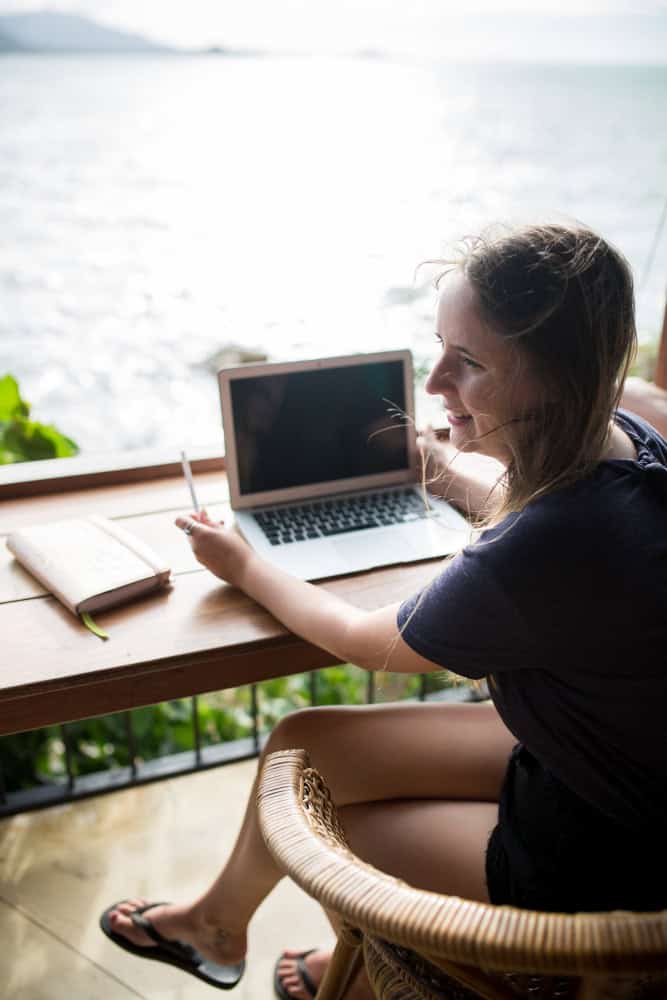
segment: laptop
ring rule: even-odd
[[[333,577],[378,567],[441,557],[455,552],[470,540],[470,525],[446,502],[425,494],[420,483],[414,412],[414,380],[411,352],[403,350],[283,363],[248,364],[222,369],[218,374],[231,504],[238,529],[257,553],[305,581]]]

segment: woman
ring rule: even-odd
[[[440,665],[470,678],[487,676],[494,705],[434,704],[312,709],[290,715],[275,728],[264,752],[303,746],[329,783],[351,846],[362,858],[416,886],[478,900],[549,910],[657,909],[667,905],[662,845],[666,824],[667,744],[663,737],[667,684],[664,668],[667,583],[667,443],[645,422],[616,410],[636,341],[631,273],[621,255],[586,228],[535,226],[470,243],[441,279],[437,333],[442,349],[426,388],[442,398],[451,429],[449,441],[421,440],[428,466],[442,470],[432,486],[477,518],[485,530],[420,594],[403,604],[365,613],[268,565],[234,533],[203,515],[177,519],[202,564],[258,601],[293,631],[338,657],[369,669],[422,673]],[[217,985],[234,985],[242,971],[248,923],[257,906],[282,876],[261,841],[253,793],[235,848],[213,887],[192,904],[177,907],[129,900],[106,911],[102,926],[114,941],[138,954],[173,962]],[[327,954],[286,952],[276,968],[280,996],[308,997],[324,972]],[[200,954],[169,952],[164,940],[184,942]],[[367,983],[356,981],[357,997],[368,996]]]

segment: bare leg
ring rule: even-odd
[[[417,887],[488,902],[484,870],[485,847],[496,820],[497,808],[495,803],[427,800],[405,800],[347,806],[338,811],[350,844],[356,854],[380,869],[401,878]],[[296,961],[298,950],[285,950],[279,968],[281,981],[294,1000],[311,1000],[304,988]],[[304,960],[312,982],[319,986],[330,957],[330,951],[316,950]],[[363,968],[346,996],[346,1000],[372,1000],[373,994]]]
[[[413,882],[475,898],[484,898],[483,862],[485,838],[494,823],[495,808],[513,738],[491,705],[402,704],[351,708],[310,709],[287,716],[275,729],[262,756],[279,749],[302,747],[309,751],[312,763],[326,778],[353,845],[361,855],[389,871],[410,853],[417,860],[425,857],[421,842],[427,842],[438,858],[421,869],[396,868],[395,873]],[[236,962],[245,954],[247,925],[254,911],[283,875],[267,851],[260,832],[253,788],[237,842],[221,874],[203,896],[190,905],[157,908],[150,913],[151,920],[164,937],[184,940],[217,962]],[[118,909],[111,926],[138,944],[151,944],[125,915],[134,903]],[[443,826],[452,823],[451,856],[448,861],[437,845],[443,841]],[[376,831],[385,823],[388,809],[392,814],[391,826],[374,838],[362,830],[373,828],[373,814],[377,817]],[[419,844],[419,851],[407,852],[404,836]],[[383,858],[374,856],[374,845],[382,845]],[[394,843],[393,855],[386,841]],[[437,886],[432,877],[439,871]]]

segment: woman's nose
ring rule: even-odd
[[[443,357],[439,359],[433,367],[429,375],[425,384],[425,389],[427,393],[434,395],[438,395],[442,393],[445,387],[451,387],[452,383],[451,375]]]

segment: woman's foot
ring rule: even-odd
[[[277,973],[280,984],[289,997],[295,1000],[312,1000],[315,994],[309,984],[316,990],[320,985],[331,956],[331,952],[322,950],[314,950],[308,953],[292,949],[286,949],[277,963]],[[310,984],[304,982],[303,976],[298,964],[300,958],[305,967]]]
[[[172,904],[152,905],[145,913],[151,924],[160,935],[169,941],[179,941],[192,947],[205,958],[220,965],[234,965],[241,962],[245,955],[247,945],[245,929],[237,929],[205,916],[197,906],[187,906]],[[109,923],[112,930],[137,946],[149,948],[157,945],[141,928],[135,926],[130,916],[131,912],[149,902],[138,897],[122,901],[109,915]]]

